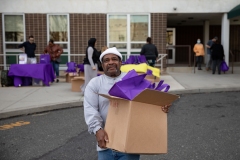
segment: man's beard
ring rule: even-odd
[[[109,68],[113,68],[111,67],[107,68],[107,72],[110,77],[113,77],[118,76],[119,69],[118,68],[114,66],[115,70],[116,71],[113,71],[109,72]]]

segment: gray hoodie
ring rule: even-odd
[[[103,97],[98,95],[99,94],[97,93],[108,94],[108,92],[114,84],[122,79],[126,74],[127,73],[122,73],[117,77],[110,77],[106,75],[105,74],[94,78],[89,82],[85,90],[84,95],[84,113],[86,124],[88,125],[88,129],[89,133],[94,134],[101,128],[104,128],[108,111],[109,104],[109,100]],[[98,146],[97,151],[101,150]]]

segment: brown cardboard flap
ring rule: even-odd
[[[145,103],[149,104],[158,105],[163,106],[161,105],[166,105],[170,104],[177,99],[180,98],[178,95],[176,95],[168,93],[155,90],[150,89],[146,89],[143,91],[132,100],[133,101],[142,102],[140,103]]]
[[[74,77],[74,79],[80,79],[85,80],[85,77],[77,76],[78,77]]]

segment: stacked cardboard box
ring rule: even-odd
[[[79,72],[79,76],[84,77],[84,72],[80,71]]]
[[[71,79],[72,79],[77,76],[79,76],[79,74],[75,72],[69,72],[71,73],[67,73],[66,76],[66,82],[71,83]]]
[[[80,86],[82,86],[83,85],[85,81],[84,77],[73,77],[75,78],[71,79],[71,88],[72,92],[80,92],[81,91]]]

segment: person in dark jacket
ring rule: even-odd
[[[217,39],[213,45],[212,45],[210,49],[211,49],[212,66],[212,74],[215,74],[216,68],[217,66],[218,70],[218,74],[221,74],[221,64],[224,58],[224,52],[223,47],[219,42]]]
[[[153,67],[154,67],[156,59],[157,59],[158,55],[158,51],[155,45],[153,43],[152,45],[151,39],[149,36],[146,40],[147,44],[144,45],[141,50],[140,55],[144,55],[146,57],[146,61],[147,60],[149,65]]]
[[[25,42],[19,45],[18,48],[19,48],[24,52],[26,53],[28,58],[34,58],[35,56],[36,44],[34,42],[34,38],[31,34],[31,37],[30,35],[28,41]]]

